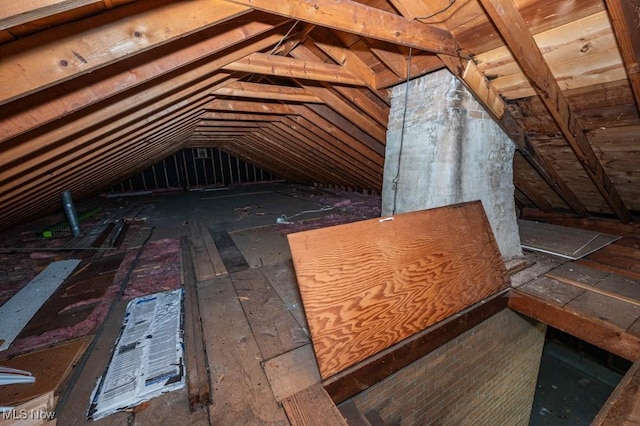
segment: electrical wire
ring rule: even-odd
[[[273,55],[274,53],[287,38],[291,33],[296,26],[300,21],[298,20],[296,20],[292,26],[288,31],[278,42],[274,47],[270,53],[270,55]]]
[[[313,210],[308,210],[300,212],[290,216],[282,215],[276,219],[276,223],[281,224],[290,224],[293,223],[288,220],[303,214],[312,213],[323,212],[328,211],[333,209],[334,207],[330,206],[326,206],[319,209]]]
[[[392,181],[394,193],[392,215],[394,215],[396,211],[397,203],[397,198],[398,186],[401,168],[401,164],[403,145],[404,141],[405,127],[408,99],[409,86],[411,65],[412,55],[412,48],[410,48],[409,51],[405,89],[404,107],[403,111],[401,133],[397,167],[397,171],[396,175]]]
[[[419,17],[413,18],[416,20],[423,23],[427,23],[422,21],[424,21],[434,17],[445,12],[451,8],[457,0],[450,0],[448,5],[439,11],[427,16],[423,17]]]

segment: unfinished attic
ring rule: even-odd
[[[0,425],[27,424],[362,425],[551,424],[637,425],[640,340],[640,6],[639,0],[0,0]]]

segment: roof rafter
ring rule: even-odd
[[[611,209],[622,222],[628,222],[632,219],[630,213],[600,161],[596,155],[585,134],[573,113],[568,103],[526,24],[524,19],[512,0],[479,0],[525,74],[531,81],[533,86],[577,156],[585,171]]]
[[[263,53],[256,52],[223,67],[223,69],[228,70],[260,74],[303,79],[323,81],[339,84],[364,85],[364,82],[340,65],[328,64],[321,62],[313,62],[275,55],[271,55]]]
[[[588,212],[586,208],[561,177],[554,168],[548,166],[536,147],[532,145],[526,136],[523,128],[513,117],[503,100],[485,76],[478,70],[473,61],[444,55],[437,55],[451,73],[455,75],[486,109],[516,145],[522,154],[532,166],[567,205],[577,214],[581,216],[587,216]],[[395,6],[408,18],[414,18],[418,16],[424,16],[434,13],[424,2],[417,3],[411,0],[392,0]]]
[[[247,54],[265,46],[257,44],[249,51],[243,49],[270,37],[269,45],[277,43],[285,34],[285,29],[278,27],[289,21],[283,18],[282,23],[274,22],[273,16],[253,12],[251,22],[240,22],[230,21],[199,33],[197,39],[187,37],[120,62],[119,64],[93,72],[88,75],[63,83],[63,90],[54,90],[61,86],[37,93],[37,103],[28,97],[19,100],[16,108],[7,109],[0,114],[0,140],[10,138],[114,96],[193,63],[208,58],[210,63],[197,66],[197,72],[192,68],[183,72],[183,78],[198,79],[197,74],[204,74],[219,61],[221,52],[228,52],[234,60],[238,58],[234,53],[241,49]],[[135,73],[130,72],[135,67]],[[163,83],[157,82],[160,87]]]
[[[93,19],[77,22],[72,25],[56,27],[13,42],[0,45],[0,105],[86,73],[91,72],[122,59],[129,57],[249,12],[251,8],[226,3],[221,0],[195,0],[178,3],[166,0],[155,2],[135,2],[97,16]]]
[[[627,73],[630,81],[636,105],[640,112],[640,6],[632,4],[629,0],[605,0],[616,38],[618,42]]]
[[[284,1],[262,0],[228,0],[230,2],[315,24],[334,29],[431,52],[455,56],[468,56],[457,43],[450,32],[431,26],[408,20],[398,15],[370,7],[354,1],[346,0],[334,0],[320,3],[312,0],[290,0]]]
[[[219,89],[213,92],[214,95],[244,97],[258,99],[281,100],[295,102],[321,103],[324,101],[308,90],[304,88],[280,86],[269,84],[263,84],[237,81]]]

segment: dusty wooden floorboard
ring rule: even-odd
[[[97,426],[108,425],[118,425],[129,424],[133,419],[133,414],[126,412],[116,413],[96,421],[87,420],[86,417],[90,396],[96,384],[97,379],[105,372],[116,340],[119,334],[126,309],[127,301],[116,301],[113,306],[112,310],[105,320],[104,326],[88,356],[85,364],[79,368],[83,368],[76,382],[72,384],[68,394],[65,399],[60,401],[63,405],[57,408],[57,414],[58,424],[67,426],[82,425],[93,425]]]
[[[308,338],[295,319],[287,309],[284,303],[266,279],[258,269],[249,269],[231,274],[231,278],[246,317],[251,327],[254,337],[261,352],[262,359],[267,360],[310,342]]]
[[[314,353],[310,343],[302,346],[273,358],[263,363],[263,367],[275,397],[278,402],[320,381],[320,376]]]
[[[227,271],[231,273],[240,271],[250,268],[244,257],[227,231],[227,230],[220,226],[209,228],[210,232]]]
[[[320,383],[319,382],[285,399],[282,403],[291,425],[296,426],[331,426],[338,425],[347,426],[346,420],[342,415]]]
[[[284,411],[277,403],[261,365],[262,357],[229,275],[221,277],[198,284],[198,288],[206,347],[212,385],[212,403],[209,408],[209,412],[211,424],[221,425],[238,424],[287,425],[287,421]]]
[[[295,318],[300,326],[308,332],[308,325],[294,271],[292,262],[288,261],[261,268],[264,275],[286,305],[287,308]]]

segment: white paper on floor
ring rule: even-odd
[[[96,420],[111,414],[134,406],[164,393],[182,388],[185,383],[183,356],[182,325],[182,289],[179,289],[136,298],[128,303],[122,328],[106,372],[99,380],[91,396],[87,417]]]

